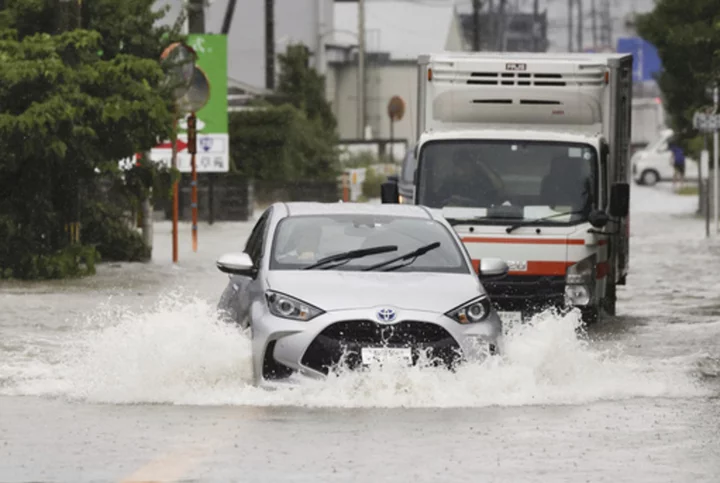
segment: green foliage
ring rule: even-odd
[[[170,97],[163,84],[164,74],[157,60],[163,48],[177,34],[152,27],[160,14],[152,11],[153,0],[97,0],[83,3],[83,25],[87,30],[76,29],[69,11],[59,11],[60,3],[41,0],[6,0],[6,8],[0,15],[0,106],[0,145],[4,147],[0,170],[0,272],[19,278],[50,278],[87,274],[94,271],[95,247],[71,244],[65,229],[66,223],[79,221],[83,215],[82,203],[91,204],[97,201],[88,197],[99,176],[109,174],[121,182],[123,178],[117,167],[118,160],[146,151],[170,135],[172,120]],[[145,164],[127,174],[127,196],[144,196],[163,178],[169,178],[170,173]],[[114,237],[96,236],[105,253],[137,252],[133,235],[128,233]],[[129,243],[129,248],[117,247],[109,250],[107,243]],[[116,226],[117,230],[128,232],[131,228]],[[83,243],[94,241],[88,236]]]
[[[671,126],[684,140],[693,137],[692,117],[696,110],[706,107],[711,102],[706,95],[706,87],[710,81],[720,78],[720,11],[717,0],[659,0],[653,11],[638,18],[637,25],[640,36],[650,42],[657,48],[664,70],[658,79],[671,120]]]
[[[287,47],[285,54],[278,54],[278,60],[280,67],[280,74],[278,80],[278,92],[286,97],[293,106],[305,112],[311,121],[319,121],[324,131],[330,134],[335,132],[337,123],[330,105],[325,96],[325,78],[309,67],[310,51],[304,44],[292,44]]]
[[[288,104],[280,106],[270,106],[232,113],[230,117],[230,147],[234,165],[237,171],[252,179],[272,181],[288,181],[298,179],[327,180],[335,178],[338,174],[336,153],[333,142],[327,139],[317,123],[310,122],[303,112]]]
[[[124,213],[115,205],[108,203],[96,203],[85,205],[82,216],[83,239],[95,246],[102,259],[106,261],[146,261],[150,256],[150,250],[144,243],[141,236],[137,231],[130,228]]]
[[[231,155],[235,170],[253,179],[267,181],[320,180],[333,180],[339,173],[336,121],[331,108],[325,97],[325,79],[309,66],[309,50],[303,45],[290,45],[285,53],[278,56],[280,67],[277,93],[263,100],[252,102],[253,109],[230,114],[230,133]]]
[[[371,168],[366,169],[366,175],[362,187],[362,194],[367,198],[379,198],[381,195],[381,185],[387,180],[387,176],[377,172]]]

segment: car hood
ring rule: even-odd
[[[270,271],[267,277],[267,282],[270,289],[281,292],[306,302],[326,311],[368,308],[386,305],[402,309],[439,312],[443,313],[484,293],[478,278],[471,274],[403,273],[371,272],[329,271]]]

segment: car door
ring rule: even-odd
[[[235,307],[236,319],[243,328],[249,325],[250,310],[253,302],[262,297],[263,291],[261,273],[259,272],[253,277],[234,276],[232,280],[236,287]],[[248,238],[244,251],[253,260],[255,267],[260,268],[265,248],[265,241],[267,236],[270,214],[271,216],[272,207],[265,211],[256,224],[251,234]]]

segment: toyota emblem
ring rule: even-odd
[[[390,308],[383,308],[378,311],[376,315],[378,320],[382,323],[388,323],[394,321],[396,317],[396,311]]]

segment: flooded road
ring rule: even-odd
[[[693,217],[697,198],[673,196],[666,187],[646,188],[633,186],[631,221],[631,276],[619,292],[618,317],[591,328],[588,335],[576,333],[577,318],[545,315],[509,334],[508,352],[503,359],[449,373],[438,370],[377,370],[361,374],[345,374],[324,383],[309,382],[298,388],[265,391],[250,386],[249,342],[243,334],[217,323],[214,307],[227,279],[212,263],[223,252],[241,250],[253,224],[199,225],[199,253],[191,252],[189,225],[181,225],[179,265],[171,264],[170,225],[157,224],[153,264],[104,264],[94,278],[68,282],[0,284],[0,481],[237,481],[248,482],[387,481],[720,482],[720,243],[704,239],[704,222]]]

